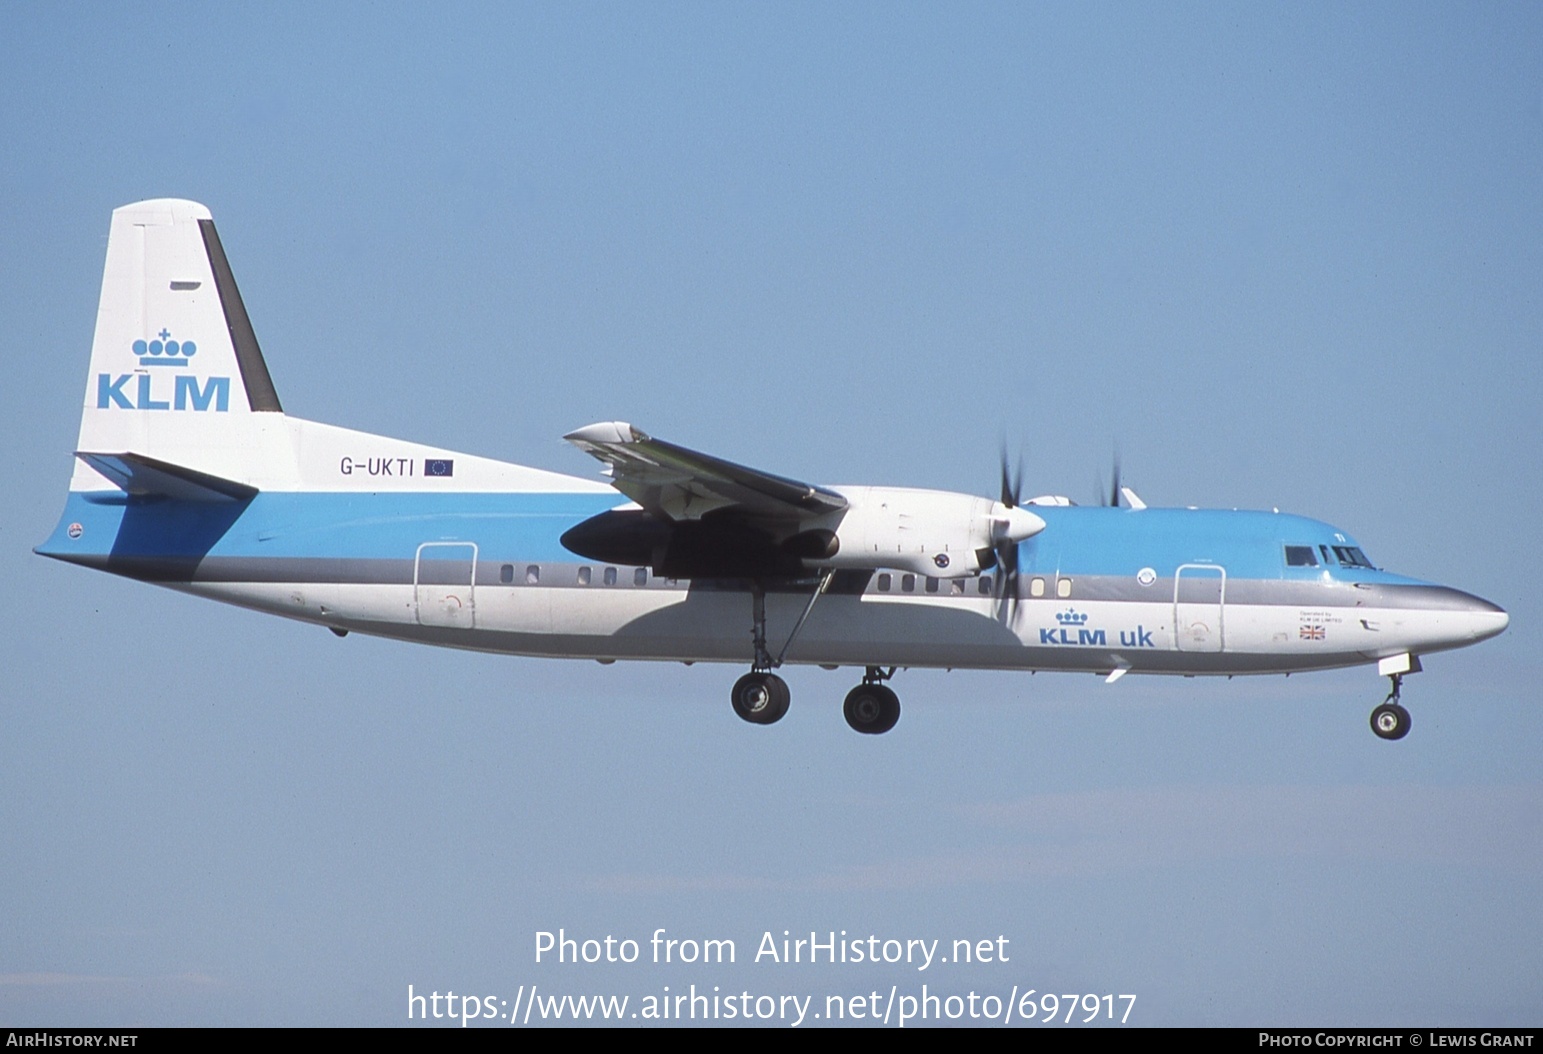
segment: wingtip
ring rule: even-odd
[[[612,421],[608,422],[598,422],[579,429],[565,435],[563,439],[576,444],[593,444],[600,445],[637,442],[648,438],[644,433],[625,422]]]

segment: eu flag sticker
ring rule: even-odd
[[[453,476],[453,459],[425,459],[423,471],[425,476],[434,477],[448,477]]]

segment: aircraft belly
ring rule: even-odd
[[[809,598],[805,593],[774,593],[767,597],[767,647],[791,664],[967,667],[1097,672],[1123,667],[1139,673],[1226,674],[1285,672],[1352,665],[1388,654],[1450,646],[1450,627],[1434,612],[1238,604],[1226,606],[1224,651],[1199,653],[1176,647],[1169,602],[1024,600],[1010,628],[999,618],[992,598],[831,595],[821,597],[789,646],[788,639]],[[178,584],[175,588],[241,606],[344,629],[437,645],[530,656],[748,663],[752,654],[749,592],[721,589],[477,585],[475,625],[422,621],[419,590],[407,583],[296,583],[219,581]]]
[[[326,622],[340,613],[344,605],[342,596],[346,590],[359,588],[331,583],[233,582],[218,581],[169,584],[171,588],[203,597],[267,613],[309,621]],[[413,591],[411,586],[370,586],[365,588],[379,594],[390,593],[390,597],[378,596],[373,612],[376,616],[397,617],[395,609],[400,608],[400,617],[412,618]]]

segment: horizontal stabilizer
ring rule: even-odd
[[[157,495],[186,501],[205,502],[246,501],[259,493],[254,487],[135,453],[102,453],[77,451],[76,456],[130,495]]]

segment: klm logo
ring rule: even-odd
[[[102,373],[97,375],[97,409],[158,410],[227,412],[229,408],[230,377],[210,377],[203,379],[191,374],[169,375],[138,371],[117,375]],[[163,328],[154,340],[136,340],[131,349],[142,367],[188,367],[198,350],[195,341],[172,341],[170,332]]]
[[[1089,618],[1088,614],[1069,609],[1054,616],[1059,624],[1057,628],[1040,628],[1038,641],[1041,645],[1064,646],[1108,646],[1106,629],[1092,629],[1087,626]],[[1146,648],[1155,647],[1153,632],[1139,625],[1133,631],[1121,630],[1119,634],[1120,646],[1127,648]]]

